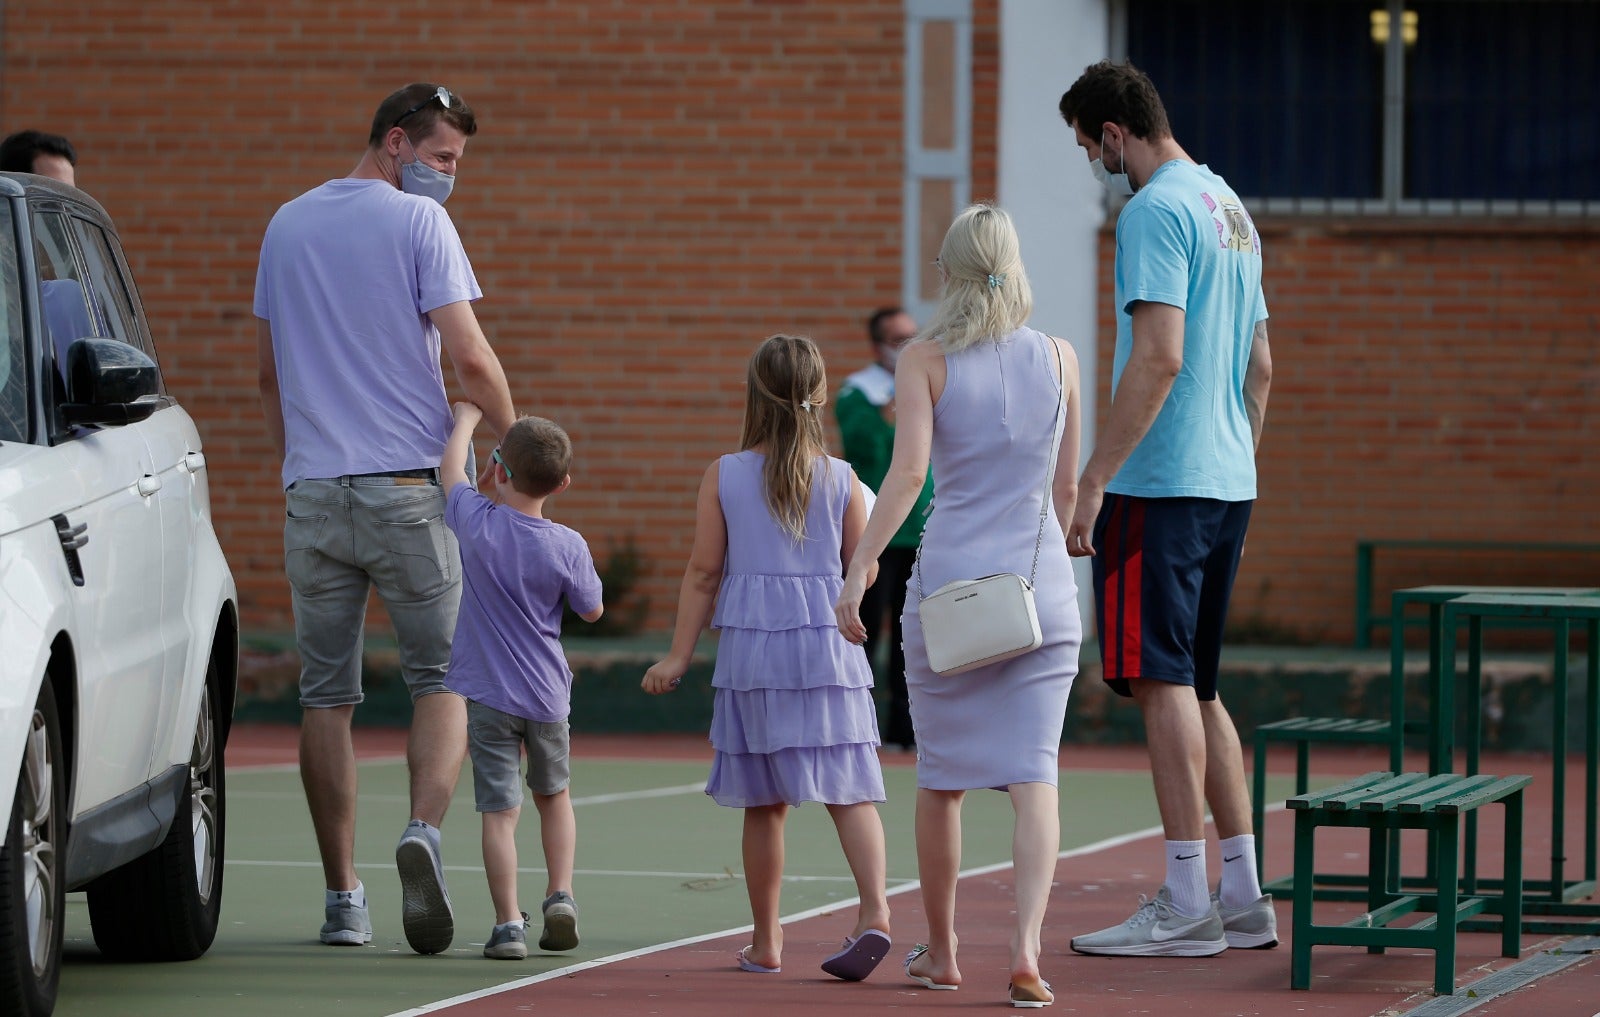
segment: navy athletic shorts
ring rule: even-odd
[[[1104,680],[1121,696],[1132,696],[1131,679],[1152,679],[1194,687],[1199,700],[1215,700],[1224,621],[1254,501],[1231,502],[1195,497],[1149,498],[1107,494],[1094,527],[1092,569]]]

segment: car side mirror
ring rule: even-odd
[[[64,420],[69,425],[100,424],[127,424],[147,419],[160,405],[160,387],[158,366],[142,351],[122,341],[107,338],[87,337],[72,341],[67,354],[67,402],[59,408]]]

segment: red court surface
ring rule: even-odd
[[[702,1017],[758,1013],[765,1017],[800,1017],[833,1008],[852,1015],[890,1008],[944,1015],[1007,1007],[1006,972],[1011,890],[1008,869],[963,880],[957,904],[964,984],[958,992],[930,991],[906,980],[899,961],[925,932],[917,890],[892,897],[895,947],[888,960],[863,984],[842,983],[820,973],[816,964],[835,948],[845,915],[820,916],[787,924],[783,973],[770,976],[741,973],[732,960],[745,938],[733,935],[592,966],[429,1011],[457,1017],[530,1012],[577,1017],[631,1015]],[[1047,1013],[1124,1017],[1138,1015],[1376,1017],[1400,1016],[1432,1000],[1433,952],[1399,948],[1374,956],[1357,947],[1317,947],[1312,956],[1313,988],[1303,992],[1289,989],[1291,907],[1287,899],[1278,901],[1280,946],[1272,950],[1233,950],[1210,959],[1104,958],[1075,955],[1066,945],[1072,935],[1119,923],[1159,882],[1159,841],[1152,838],[1061,860],[1045,930],[1044,975],[1054,986],[1056,1002]],[[1578,963],[1493,999],[1471,1001],[1473,1017],[1596,1017],[1600,1012],[1600,960],[1587,954]],[[1486,772],[1532,774],[1524,836],[1527,876],[1534,879],[1549,871],[1550,759],[1539,754],[1486,757]],[[574,736],[574,753],[590,757],[710,758],[701,737]],[[244,726],[236,730],[228,751],[231,766],[293,762],[293,728]],[[1458,996],[1484,976],[1516,962],[1499,956],[1498,933],[1463,933],[1458,936]],[[1146,766],[1142,747],[1063,747],[1063,768],[1141,770]],[[1318,840],[1319,868],[1358,869],[1364,856],[1365,831],[1325,831]],[[1285,875],[1292,862],[1292,816],[1280,810],[1268,816],[1266,874]],[[1383,761],[1368,753],[1328,750],[1313,757],[1318,779],[1382,768]],[[393,755],[403,751],[403,731],[361,730],[357,749],[365,755]],[[1481,837],[1482,872],[1497,873],[1502,858],[1497,809],[1491,809]],[[1569,936],[1524,935],[1523,959],[1571,940]],[[1318,903],[1318,922],[1361,913],[1356,904]],[[1421,836],[1408,837],[1406,870],[1420,870]],[[1569,789],[1582,789],[1581,760],[1575,756],[1568,767]],[[884,765],[911,765],[911,756],[886,753]],[[1063,798],[1070,811],[1071,783],[1063,783]],[[1573,827],[1580,812],[1569,803]]]

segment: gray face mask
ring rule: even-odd
[[[407,193],[430,198],[443,205],[452,192],[456,178],[422,162],[413,147],[413,161],[401,165],[401,190]],[[410,145],[409,135],[406,140]]]
[[[1104,132],[1102,132],[1101,141],[1102,157],[1091,161],[1090,165],[1091,171],[1097,180],[1109,190],[1112,194],[1125,197],[1133,195],[1134,190],[1126,170],[1125,151],[1121,157],[1122,171],[1115,173],[1108,171],[1103,162],[1104,149]]]

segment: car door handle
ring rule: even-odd
[[[197,473],[204,468],[206,464],[204,455],[199,452],[188,452],[180,461],[180,468],[190,473]]]
[[[137,488],[140,495],[147,497],[151,496],[161,489],[162,483],[158,475],[146,474],[141,477],[137,484]]]

